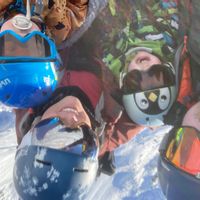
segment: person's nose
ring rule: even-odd
[[[146,59],[138,59],[137,61],[137,65],[141,66],[139,67],[141,68],[145,71],[149,70],[151,67],[152,66],[158,63],[157,62],[154,58],[153,58],[149,56],[149,57],[144,58]]]

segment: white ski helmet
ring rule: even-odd
[[[86,126],[76,129],[70,129],[61,124],[59,118],[52,118],[43,120],[36,125],[23,139],[17,151],[15,160],[13,176],[15,188],[21,199],[25,200],[58,199],[56,200],[77,199],[81,193],[82,195],[94,181],[97,175],[98,167],[98,153],[99,149],[98,140],[94,133]]]
[[[176,98],[177,93],[176,80],[175,74],[173,66],[169,63],[164,63],[166,64],[161,64],[153,65],[149,70],[145,71],[133,70],[129,72],[122,72],[120,75],[120,87],[122,90],[123,95],[122,98],[123,104],[127,113],[131,120],[138,124],[150,126],[158,126],[163,124],[164,117],[168,112],[172,106]],[[164,84],[159,86],[160,87],[155,87],[149,86],[150,89],[144,90],[141,87],[141,82],[146,80],[142,80],[142,75],[146,75],[143,77],[150,77],[154,75],[157,77],[161,73],[163,74]],[[142,47],[131,49],[135,51],[142,50],[147,51],[151,53],[151,49],[147,48],[143,48]]]

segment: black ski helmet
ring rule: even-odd
[[[173,128],[164,138],[161,144],[160,149],[160,155],[158,159],[158,176],[161,188],[164,194],[168,200],[188,200],[186,199],[199,200],[200,198],[200,192],[199,188],[200,182],[200,160],[199,156],[200,150],[200,132],[196,129],[192,127],[182,127],[178,128]]]
[[[23,139],[17,151],[13,174],[15,188],[21,199],[25,200],[60,199],[77,199],[79,194],[84,192],[94,181],[96,177],[98,168],[98,141],[95,135],[88,127],[84,126],[77,129],[70,129],[63,126],[58,118],[52,118],[43,120],[36,125]]]

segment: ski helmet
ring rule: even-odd
[[[122,95],[123,104],[127,113],[131,120],[139,124],[151,126],[158,126],[163,124],[164,117],[168,112],[175,101],[177,92],[174,68],[169,62],[164,64],[160,64],[154,65],[146,71],[135,70],[131,70],[130,72],[126,69],[121,73],[120,78],[120,87],[122,90],[123,97]],[[159,78],[162,73],[163,77],[164,83],[155,87],[151,85],[147,89],[143,90],[141,87],[142,82],[144,82],[154,76]],[[146,51],[150,53],[152,52],[150,48],[145,48],[137,47],[139,48],[134,48],[128,53],[132,55],[139,51]]]
[[[43,33],[38,31],[34,31],[24,37],[22,37],[11,30],[7,30],[0,33],[0,42],[1,46],[0,53],[0,101],[4,104],[13,107],[21,108],[25,108],[34,107],[42,104],[46,102],[56,88],[59,80],[62,75],[62,70],[61,61],[53,41]]]
[[[199,155],[200,151],[200,132],[196,129],[192,127],[187,126],[183,126],[179,128],[173,128],[164,138],[159,149],[160,153],[158,161],[158,175],[161,188],[164,194],[168,200],[187,199],[191,199],[196,200],[200,199],[200,192],[199,188],[200,182],[200,159]]]
[[[96,177],[98,168],[98,153],[99,149],[98,140],[96,136],[86,125],[76,129],[71,129],[64,127],[58,118],[50,118],[41,121],[25,135],[17,151],[16,156],[13,175],[15,188],[19,196],[24,200],[47,199],[77,199],[77,195],[84,192],[94,181]]]

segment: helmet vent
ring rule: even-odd
[[[5,98],[8,99],[10,98],[10,95],[6,95]]]
[[[51,166],[51,163],[50,162],[37,159],[36,158],[36,162],[46,165]]]
[[[88,171],[88,169],[83,169],[73,168],[73,171],[76,172],[83,173],[87,173]]]

